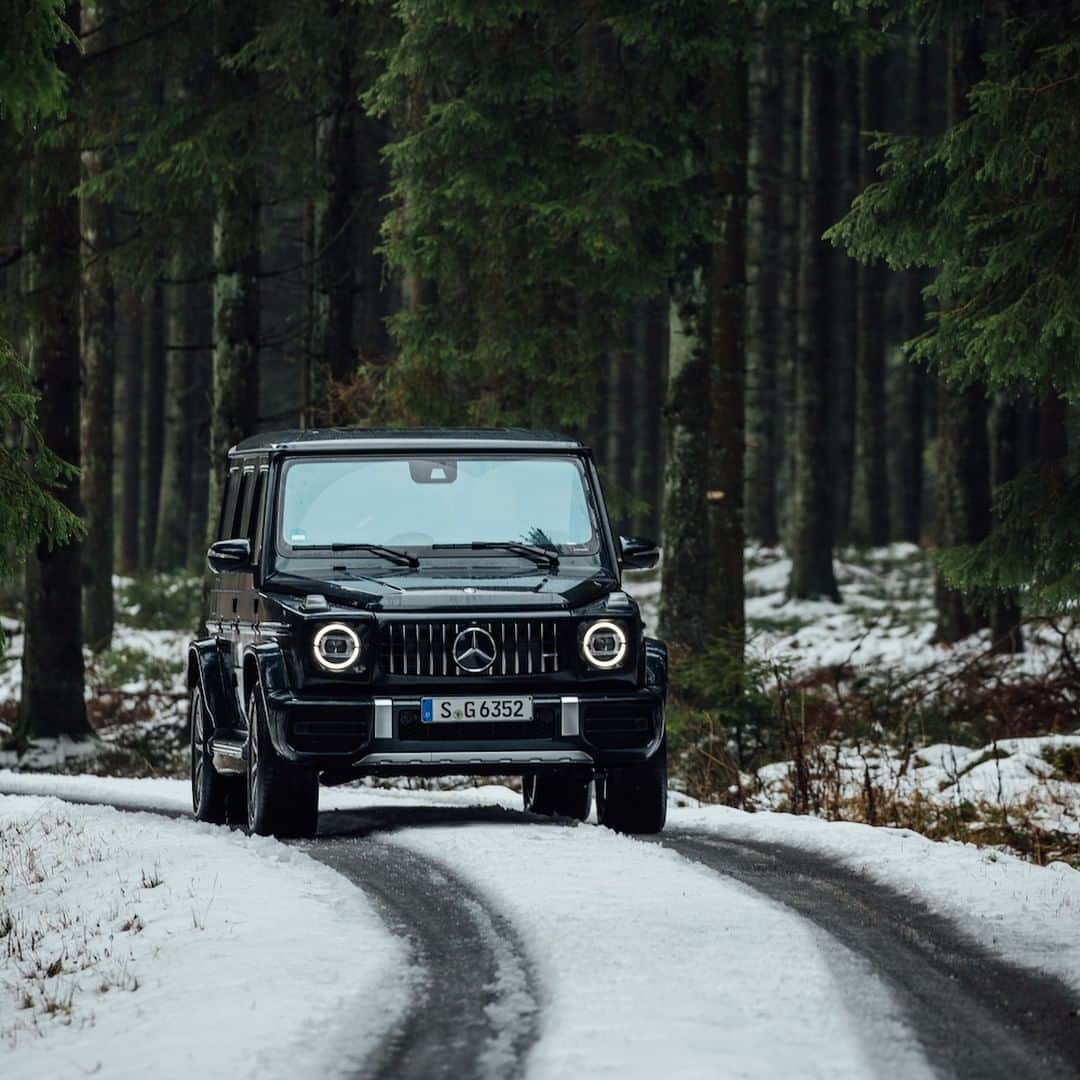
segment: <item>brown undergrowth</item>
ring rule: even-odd
[[[722,647],[709,648],[693,657],[673,654],[674,683],[668,726],[674,785],[695,799],[751,810],[769,809],[882,826],[909,828],[930,837],[1006,847],[1040,864],[1059,859],[1080,866],[1080,832],[1054,826],[1054,821],[1075,820],[1077,803],[1062,795],[1062,783],[1080,783],[1080,747],[1065,746],[1046,752],[1046,783],[1033,780],[1032,794],[1017,799],[1003,793],[975,798],[960,796],[959,776],[947,776],[936,790],[922,791],[913,780],[913,770],[926,764],[918,750],[934,744],[990,749],[975,764],[1010,756],[997,745],[1008,739],[1080,733],[1080,678],[1066,642],[1056,663],[1039,676],[1007,674],[989,653],[959,666],[948,657],[916,672],[859,671],[846,664],[797,676],[781,664],[752,662],[738,675],[725,660]]]

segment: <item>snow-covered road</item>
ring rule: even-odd
[[[825,823],[788,824],[778,815],[676,810],[660,843],[632,840],[594,827],[542,822],[519,813],[513,792],[492,787],[439,793],[347,789],[324,792],[320,838],[291,848],[218,830],[219,909],[234,904],[233,936],[263,935],[244,963],[215,950],[201,993],[212,1002],[228,962],[258,979],[259,964],[273,964],[278,940],[264,922],[247,925],[245,911],[293,895],[297,869],[309,866],[313,888],[310,929],[316,950],[335,938],[338,948],[306,972],[275,980],[273,1000],[244,998],[240,1025],[227,994],[221,994],[221,1025],[239,1049],[228,1070],[211,1065],[202,1076],[265,1075],[266,1050],[245,1057],[265,1009],[294,1075],[612,1077],[1069,1076],[1080,1070],[1080,962],[1076,950],[1080,873],[1038,869],[1000,855],[981,881],[974,850],[851,825],[830,840]],[[176,814],[188,812],[187,785],[175,782],[2,775],[0,791],[35,792]],[[50,1020],[37,1032],[0,1045],[0,1075],[74,1076],[62,1031]],[[113,814],[116,823],[137,820],[166,873],[188,838],[214,845],[213,831],[192,823]],[[102,1075],[121,1075],[108,1063],[125,1061],[127,1038],[116,1035],[111,1001],[100,1004],[81,1036],[103,1062]],[[140,1042],[150,1042],[154,1024],[176,1025],[163,991],[137,1005]],[[160,1079],[191,1075],[188,1062],[171,1053],[154,1067]],[[340,904],[328,901],[328,872],[305,855],[337,869]],[[1025,928],[995,920],[992,909],[1029,913]],[[161,988],[182,978],[164,963],[152,968]],[[342,1040],[343,1016],[356,1028],[353,1046]],[[938,885],[919,892],[920,866]],[[886,888],[872,867],[890,867]],[[151,916],[166,923],[167,906]]]

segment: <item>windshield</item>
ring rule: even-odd
[[[309,557],[330,554],[332,545],[372,544],[444,554],[440,546],[479,543],[512,542],[535,545],[567,555],[597,553],[599,544],[583,467],[575,457],[516,457],[503,455],[444,458],[397,458],[297,459],[286,463],[278,523],[278,548],[283,555]],[[493,550],[485,554],[508,556],[508,551]]]

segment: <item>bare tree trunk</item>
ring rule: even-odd
[[[902,357],[896,369],[891,397],[895,404],[893,472],[890,481],[891,506],[890,521],[893,538],[918,543],[922,536],[923,499],[924,403],[927,378],[921,366]],[[924,49],[915,33],[909,35],[907,55],[906,126],[909,134],[924,134],[927,128],[925,97],[927,91]],[[902,338],[909,342],[924,329],[922,289],[924,283],[922,271],[912,269],[903,274]]]
[[[857,291],[856,438],[852,538],[856,544],[878,546],[886,544],[889,538],[889,513],[887,447],[885,316],[885,268],[879,264],[859,264]],[[859,188],[864,190],[877,179],[877,154],[871,150],[872,132],[880,128],[880,114],[884,94],[884,59],[861,53],[858,62],[859,140]]]
[[[990,413],[990,466],[992,491],[1017,477],[1020,467],[1021,414],[1024,408],[1015,401],[1000,399],[994,403]],[[1023,651],[1022,616],[1018,595],[1013,590],[997,592],[991,607],[990,620],[994,651],[1000,653],[1017,653]]]
[[[313,241],[315,249],[312,348],[313,365],[323,368],[335,380],[342,380],[355,370],[357,359],[353,338],[355,275],[355,249],[353,233],[355,213],[356,163],[353,129],[356,91],[353,85],[354,44],[353,39],[354,17],[346,0],[326,0],[327,13],[341,36],[333,45],[334,91],[332,103],[316,121],[315,152],[323,187],[313,206]]]
[[[210,449],[210,430],[212,349],[208,346],[193,353],[190,370],[190,412],[188,417],[191,473],[188,527],[188,540],[189,562],[195,566],[201,566],[205,552],[209,513],[208,494],[211,472]],[[212,302],[209,288],[201,284],[194,287],[194,311],[196,340],[201,344],[212,341]],[[209,229],[200,249],[209,252]]]
[[[215,273],[213,292],[214,338],[210,440],[211,449],[210,520],[214,526],[214,509],[220,505],[228,448],[255,430],[258,416],[258,351],[259,329],[258,284],[258,190],[251,169],[242,165],[232,187],[220,195],[214,219],[213,250]],[[223,63],[251,39],[254,31],[254,8],[241,4],[222,7],[216,14],[215,32],[218,67],[215,90],[220,104],[248,110],[232,152],[237,161],[244,162],[254,137],[254,117],[247,105],[254,93],[254,74],[226,68]]]
[[[196,344],[189,285],[173,284],[166,293],[164,419],[163,451],[153,563],[155,569],[162,571],[177,569],[187,561],[188,518],[191,495],[191,474],[190,453],[191,371],[197,361],[193,348]],[[188,261],[181,253],[173,258],[171,276],[176,281],[186,278],[189,271]]]
[[[664,552],[660,609],[660,631],[670,642],[694,649],[704,646],[708,634],[702,597],[706,596],[710,553],[707,512],[710,393],[708,347],[699,329],[706,302],[704,275],[700,265],[678,276],[674,285],[671,318],[670,368],[666,408],[669,437],[665,484],[664,519]]]
[[[792,45],[784,49],[782,80],[780,227],[778,318],[779,324],[778,337],[776,422],[778,468],[777,487],[779,525],[782,536],[790,546],[794,475],[794,441],[790,436],[794,414],[794,380],[798,353],[797,306],[799,246],[798,239],[801,198],[801,133],[802,63],[799,47]]]
[[[831,384],[829,389],[831,412],[830,436],[833,477],[833,505],[834,539],[839,544],[849,543],[855,466],[856,377],[858,326],[857,297],[858,265],[844,250],[831,248],[832,293]],[[838,58],[834,90],[836,139],[832,151],[836,170],[831,205],[832,220],[838,220],[846,213],[859,190],[859,154],[858,79],[857,60],[853,57]]]
[[[804,194],[800,224],[800,249],[798,283],[799,356],[795,376],[795,482],[793,495],[790,596],[801,599],[826,598],[840,600],[833,567],[833,531],[832,482],[828,434],[830,427],[829,388],[831,384],[830,341],[831,319],[831,256],[821,237],[829,224],[832,160],[830,120],[834,78],[827,61],[808,52],[803,59],[803,91],[801,157]]]
[[[716,150],[717,159],[712,178],[720,239],[709,251],[708,339],[710,360],[711,414],[709,432],[709,488],[706,494],[711,553],[705,602],[708,636],[723,641],[732,661],[742,663],[745,632],[744,593],[744,554],[745,540],[743,510],[745,435],[745,383],[746,363],[744,329],[746,274],[747,125],[748,100],[747,67],[743,60],[726,64],[713,78],[712,97],[722,141]]]
[[[139,567],[144,570],[152,567],[159,503],[161,470],[164,446],[164,414],[165,372],[163,288],[156,283],[143,299],[142,342],[143,373],[140,452],[140,519]]]
[[[989,454],[987,436],[986,401],[982,389],[957,390],[941,382],[938,389],[938,451],[936,467],[937,520],[936,525],[938,547],[950,547],[977,542],[987,535],[990,525]],[[949,37],[947,93],[948,122],[951,127],[967,112],[966,92],[979,75],[981,44],[976,29],[963,34],[953,30]],[[982,604],[951,587],[938,575],[935,585],[935,599],[938,616],[935,639],[952,643],[987,625],[987,614]]]
[[[81,347],[85,379],[81,437],[83,466],[82,501],[85,508],[86,537],[83,543],[84,639],[96,653],[109,648],[113,634],[114,604],[112,579],[114,563],[113,512],[113,399],[115,379],[115,306],[113,282],[108,257],[112,243],[112,208],[101,200],[84,198],[79,208],[82,239]],[[100,2],[81,5],[81,31],[88,58],[105,46],[102,27],[109,17],[106,6]],[[89,148],[81,153],[82,178],[88,181],[100,175],[104,168],[100,153]],[[93,146],[96,140],[93,121],[83,138],[84,146]],[[102,71],[94,81],[94,90],[100,90]]]
[[[76,467],[80,461],[80,357],[79,352],[80,230],[79,205],[73,193],[81,178],[79,148],[70,125],[67,131],[53,129],[49,143],[38,138],[31,167],[35,223],[30,295],[27,302],[31,324],[31,366],[40,401],[38,407],[39,428],[48,447]],[[25,593],[25,634],[22,661],[22,685],[16,739],[21,745],[34,738],[65,736],[78,739],[90,735],[84,700],[84,669],[81,645],[82,619],[82,580],[81,543],[70,543],[53,549],[42,539],[27,562]],[[79,72],[77,46],[66,44],[56,51],[58,62],[69,79],[77,80]],[[56,495],[75,513],[80,509],[78,478],[69,480]],[[68,11],[74,25],[78,25],[78,5]]]
[[[667,376],[668,317],[669,301],[666,295],[648,302],[639,314],[640,332],[642,339],[637,372],[635,439],[637,450],[634,467],[633,488],[635,495],[648,505],[637,517],[634,528],[641,535],[653,538],[659,538],[663,483],[663,467],[666,441],[663,429],[663,399]]]
[[[747,238],[746,373],[746,461],[745,500],[747,536],[768,545],[778,544],[777,483],[778,359],[780,327],[777,319],[780,277],[780,185],[778,170],[781,154],[782,107],[778,49],[765,43],[756,50],[750,66],[748,153],[749,200]]]
[[[123,422],[120,446],[122,471],[120,566],[125,574],[135,573],[139,567],[139,528],[141,501],[141,419],[143,406],[143,367],[141,302],[136,294],[128,293],[122,305],[123,316],[121,323],[124,332],[119,336],[123,346],[122,370],[123,388]]]

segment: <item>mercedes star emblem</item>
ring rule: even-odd
[[[454,640],[452,647],[452,657],[460,669],[472,673],[481,673],[491,667],[495,660],[497,651],[493,637],[489,632],[480,627],[472,626],[461,631]]]

